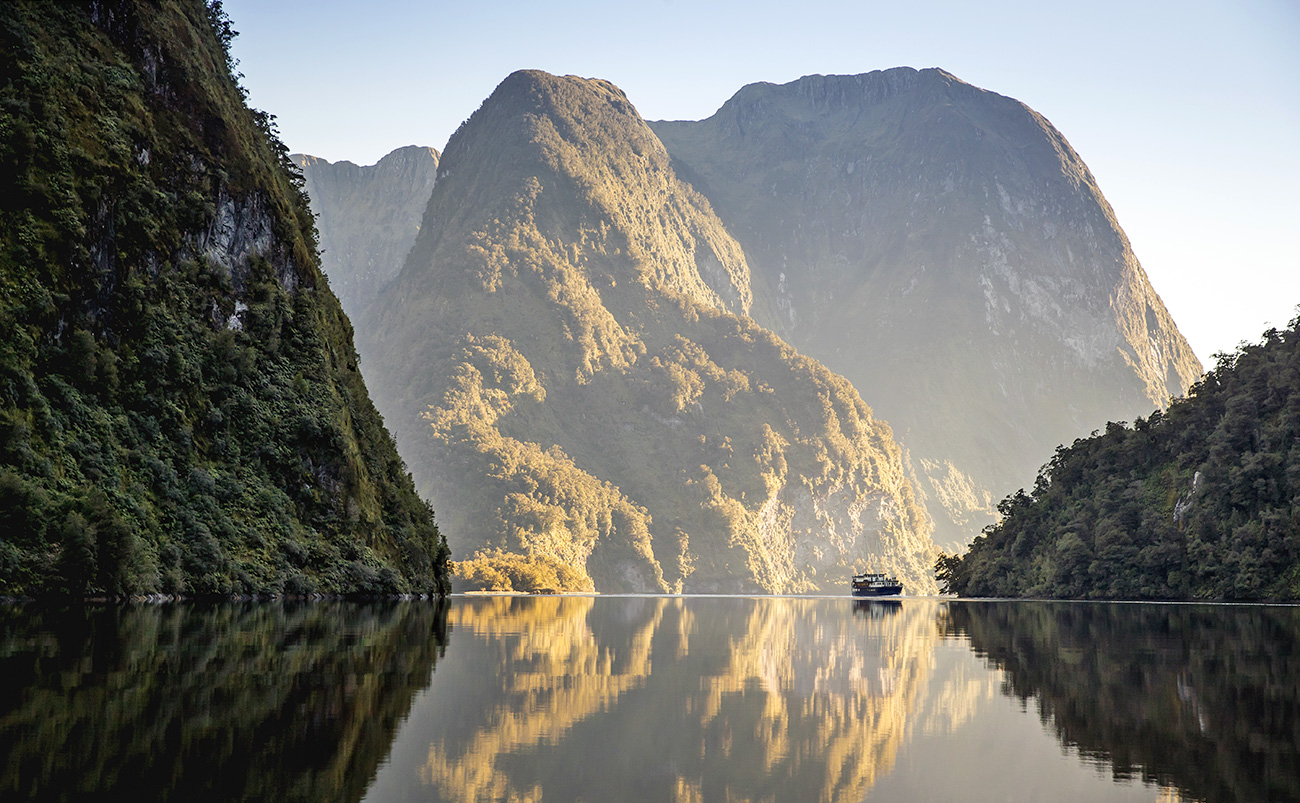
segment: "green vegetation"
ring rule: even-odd
[[[784,591],[843,590],[852,569],[874,564],[906,578],[911,591],[933,590],[928,520],[916,500],[896,442],[847,381],[798,353],[744,314],[751,300],[745,259],[703,198],[677,177],[666,152],[620,91],[605,82],[527,72],[511,75],[449,142],[417,242],[401,275],[378,298],[358,324],[368,378],[425,494],[436,504],[458,555],[509,554],[541,567],[555,561],[579,572],[556,589]],[[486,564],[479,558],[461,563],[467,584],[486,584]]]
[[[1216,366],[1181,399],[1130,426],[1111,422],[1104,433],[1061,448],[1041,472],[1032,493],[1021,491],[999,503],[1002,520],[974,542],[965,557],[941,556],[936,568],[948,591],[971,596],[1034,596],[1067,598],[1210,599],[1256,600],[1300,598],[1300,321],[1298,317],[1286,331],[1269,330],[1261,343],[1242,346],[1236,354],[1220,355]]]
[[[359,375],[350,325],[317,267],[313,219],[270,115],[248,109],[230,69],[230,25],[218,3],[121,1],[92,4],[6,3],[0,6],[0,332],[0,595],[95,595],[441,591],[446,589],[446,548],[427,505],[419,499]]]
[[[570,591],[595,591],[590,579],[577,569],[549,555],[542,554],[524,555],[497,550],[478,552],[468,560],[453,563],[454,575],[466,585],[466,590],[547,592]]]

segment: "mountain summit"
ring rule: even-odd
[[[900,68],[854,76],[809,76],[785,85],[753,84],[743,88],[706,121],[650,123],[676,161],[740,242],[753,273],[756,319],[832,369],[843,373],[896,428],[923,483],[944,544],[961,545],[993,518],[992,501],[1028,484],[1055,447],[1114,420],[1134,418],[1184,393],[1202,368],[1150,284],[1093,176],[1062,135],[1043,117],[1018,101],[976,88],[939,69]]]
[[[380,295],[358,324],[378,405],[397,435],[421,489],[436,503],[465,575],[496,585],[509,571],[556,578],[561,585],[616,590],[785,591],[842,589],[851,569],[872,567],[902,575],[912,592],[932,591],[930,524],[914,497],[897,444],[848,382],[801,355],[744,315],[753,303],[748,264],[705,198],[679,177],[666,150],[621,91],[607,82],[524,71],[510,75],[450,140],[415,244],[400,275]]]

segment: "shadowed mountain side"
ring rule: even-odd
[[[58,611],[0,607],[0,670],[13,690],[0,700],[0,798],[15,800],[252,801],[357,801],[363,796],[418,691],[426,686],[446,639],[446,607],[423,602],[359,604],[322,602],[199,605],[147,605]]]
[[[320,235],[321,265],[346,313],[354,320],[373,299],[381,287],[399,272],[419,230],[420,222],[435,181],[439,155],[434,148],[409,146],[392,151],[372,166],[359,166],[348,161],[330,162],[311,155],[295,154],[289,157],[301,168],[313,213],[317,216]]]
[[[446,590],[448,552],[427,504],[419,498],[357,370],[351,325],[318,268],[312,215],[271,116],[249,109],[232,72],[231,28],[219,5],[192,0],[107,0],[95,3],[0,3],[0,170],[0,504],[0,595],[71,595],[428,592]]]
[[[994,516],[992,502],[1027,484],[1055,446],[1112,421],[1131,418],[1184,393],[1202,369],[1145,276],[1124,234],[1086,166],[1051,124],[1021,103],[966,84],[941,70],[896,69],[855,76],[810,76],[785,85],[747,85],[706,121],[651,123],[688,179],[707,196],[743,248],[753,272],[756,319],[851,381],[906,443],[938,527],[936,539],[948,546],[967,543]]]
[[[929,530],[888,427],[873,416],[851,385],[742,316],[750,304],[749,273],[743,257],[704,199],[676,176],[660,143],[618,89],[605,82],[531,72],[513,73],[451,139],[418,237],[402,273],[369,308],[360,327],[376,398],[412,466],[419,488],[435,501],[460,559],[495,549],[579,568],[601,589],[767,590],[843,589],[853,566],[899,573],[913,593],[932,590]]]

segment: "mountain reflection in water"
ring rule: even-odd
[[[427,747],[417,774],[429,794],[410,796],[438,800],[859,800],[881,772],[888,771],[932,667],[937,602],[875,608],[889,613],[878,618],[846,615],[849,602],[804,599],[522,598],[457,599],[450,615],[454,661],[440,667],[433,686],[449,685],[445,707],[427,716],[446,725],[418,741]],[[403,798],[400,780],[381,776],[371,794],[374,799]]]
[[[1300,607],[714,597],[466,597],[437,603],[350,603],[109,606],[60,612],[28,606],[0,606],[0,800],[29,800],[614,801],[1159,801],[1300,800]]]
[[[0,800],[261,801],[356,801],[365,792],[416,692],[426,686],[445,637],[445,608],[433,603],[372,603],[315,602],[194,605],[132,605],[58,611],[25,606],[0,606]]]
[[[367,800],[895,801],[923,799],[1057,801],[1295,800],[1295,734],[1278,729],[1295,727],[1295,609],[1132,606],[805,598],[469,597],[452,601],[448,651],[427,691],[418,698]],[[1193,697],[1239,725],[1198,745],[1187,743],[1163,705],[1192,705]],[[1203,756],[1207,749],[1255,774],[1254,786]],[[1252,697],[1281,704],[1273,716],[1254,704],[1233,708]],[[1202,675],[1209,664],[1226,670]]]
[[[1045,721],[1063,744],[1112,766],[1117,777],[1135,776],[1178,789],[1193,799],[1208,801],[1300,801],[1300,606],[1187,605],[1023,602],[967,603],[947,605],[942,625],[946,634],[968,638],[973,649],[1006,672],[1006,692],[1022,700],[1035,700]]]

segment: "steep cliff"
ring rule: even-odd
[[[290,157],[301,169],[313,213],[318,217],[322,268],[346,313],[353,319],[372,301],[382,286],[399,272],[419,230],[419,225],[435,181],[439,154],[434,148],[407,146],[393,151],[371,166],[360,166],[348,161],[331,162],[314,156],[295,154]]]
[[[527,71],[510,75],[449,142],[418,237],[402,272],[368,309],[359,326],[378,403],[412,465],[418,487],[436,503],[467,575],[489,585],[521,562],[565,583],[560,564],[579,572],[569,583],[601,589],[792,590],[843,589],[850,568],[872,566],[903,575],[911,591],[931,591],[929,522],[913,497],[897,444],[848,382],[803,356],[743,315],[752,303],[748,265],[704,198],[676,175],[666,151],[620,90],[606,82]]]
[[[709,198],[753,268],[756,319],[847,378],[894,427],[920,476],[943,544],[964,544],[993,518],[993,501],[1029,483],[1055,447],[1113,420],[1127,420],[1184,393],[1202,369],[1141,269],[1126,237],[1084,163],[1050,122],[1020,102],[971,86],[940,70],[897,69],[854,76],[810,76],[785,85],[747,85],[706,121],[651,123],[685,175]]]
[[[78,3],[11,2],[0,5],[0,349],[0,594],[71,594],[434,591],[446,587],[446,547],[427,505],[419,499],[359,375],[350,324],[318,271],[312,217],[269,115],[248,109],[232,74],[228,46],[233,33],[219,6],[175,0]]]

